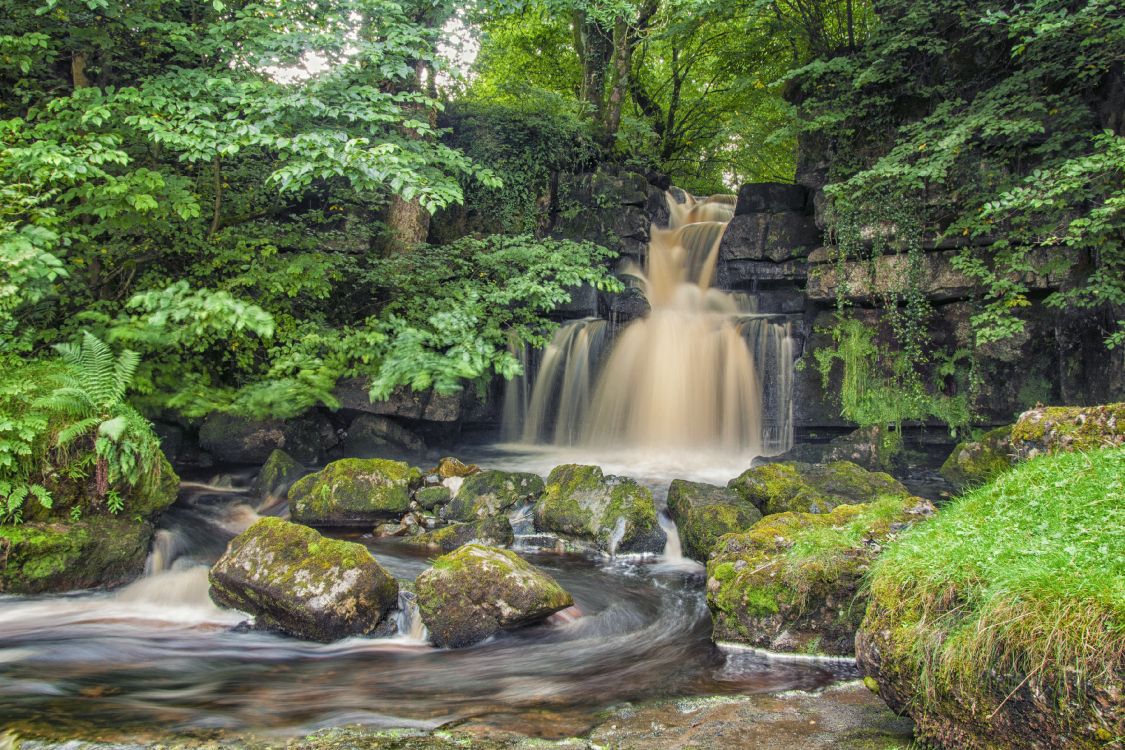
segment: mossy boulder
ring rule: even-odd
[[[761,512],[733,489],[678,479],[671,482],[668,492],[668,512],[677,525],[685,554],[698,561],[705,562],[721,536],[733,532],[744,531],[762,518]]]
[[[537,569],[513,552],[470,543],[435,560],[433,566],[418,576],[415,586],[419,611],[435,645],[456,648],[472,645],[503,630],[534,623],[573,604],[573,598],[552,577]]]
[[[295,521],[316,526],[370,526],[382,521],[400,517],[410,509],[411,490],[422,481],[420,471],[404,462],[381,459],[348,458],[332,462],[321,471],[302,478],[292,485],[288,494],[291,517]]]
[[[80,521],[37,522],[0,526],[0,593],[17,594],[32,594],[114,586],[129,582],[143,571],[153,535],[153,526],[148,522],[122,516],[92,515]]]
[[[452,498],[452,493],[450,488],[440,485],[419,488],[415,493],[414,498],[424,510],[431,511],[450,502]]]
[[[450,520],[468,522],[498,515],[519,504],[537,501],[544,489],[544,482],[540,476],[530,473],[484,470],[465,476],[462,484],[454,497],[442,510],[442,517]]]
[[[853,654],[853,641],[867,606],[861,584],[870,565],[888,539],[914,522],[933,513],[933,505],[919,498],[897,495],[882,497],[869,504],[844,504],[824,513],[783,513],[766,516],[747,531],[722,536],[707,564],[707,601],[713,618],[713,638],[717,641],[737,642],[778,651],[840,655]]]
[[[910,494],[902,484],[886,473],[869,471],[849,461],[838,461],[826,464],[812,464],[800,462],[784,462],[751,468],[727,484],[767,516],[772,514],[786,512],[825,513],[840,505],[869,502],[883,495],[906,496]]]
[[[1125,444],[1125,402],[1087,407],[1039,407],[1023,412],[1011,430],[1012,453],[1017,460],[1025,460],[1038,455],[1077,451],[1086,452],[1100,448],[1119,446]]]
[[[273,497],[283,497],[291,485],[305,473],[305,468],[287,453],[279,449],[274,449],[252,483],[251,491],[260,498]]]
[[[398,584],[363,545],[324,537],[311,528],[268,516],[260,520],[230,542],[226,552],[210,571],[210,595],[215,604],[252,614],[258,626],[279,630],[304,639],[326,642],[372,632],[397,603]]]
[[[467,477],[480,472],[482,470],[476,464],[466,464],[454,457],[444,457],[440,459],[438,466],[431,473],[436,474],[439,478],[444,479],[459,477]]]
[[[535,527],[538,531],[557,535],[569,541],[610,554],[630,552],[639,553],[658,553],[663,551],[667,536],[659,525],[651,491],[629,478],[607,475],[597,466],[566,464],[554,468],[549,476],[542,496],[535,508]]]
[[[1011,426],[1005,426],[988,431],[975,441],[960,442],[943,464],[940,470],[941,476],[960,489],[985,483],[1001,473],[1010,469],[1013,463],[1011,440]]]
[[[491,547],[508,547],[514,542],[513,530],[508,519],[502,515],[469,523],[456,523],[411,537],[406,541],[410,544],[444,552],[450,552],[464,545],[473,543]]]

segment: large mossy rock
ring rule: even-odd
[[[651,491],[629,478],[606,475],[596,466],[565,464],[554,468],[548,478],[543,495],[535,509],[535,527],[537,531],[553,534],[609,554],[626,553],[661,553],[666,542],[666,535],[659,524]]]
[[[1119,446],[1125,444],[1125,402],[1105,405],[1088,407],[1039,407],[1023,412],[1011,430],[1011,448],[1016,460],[1025,460],[1038,455],[1075,451],[1091,451],[1099,448]]]
[[[263,464],[274,449],[282,448],[299,461],[310,464],[315,463],[339,441],[334,429],[324,414],[316,410],[312,410],[289,420],[270,419],[266,420],[254,420],[221,413],[212,413],[205,418],[199,430],[199,445],[211,454],[217,462],[227,463]]]
[[[319,472],[306,476],[292,485],[288,494],[291,517],[295,521],[316,526],[370,526],[382,521],[400,517],[410,509],[411,489],[421,481],[421,472],[404,462],[381,459],[366,459],[350,458],[332,462]]]
[[[362,545],[323,537],[313,529],[269,516],[262,519],[231,541],[226,552],[209,572],[211,598],[217,605],[243,611],[254,616],[257,625],[282,631],[304,639],[327,642],[350,636],[368,634],[376,628],[389,610],[397,604],[398,584]]]
[[[274,449],[252,483],[251,488],[252,493],[262,498],[271,497],[283,497],[291,485],[305,473],[305,468],[287,453],[279,449]]]
[[[707,601],[713,617],[713,637],[715,641],[737,642],[777,651],[838,655],[852,654],[855,634],[863,617],[866,604],[861,584],[870,565],[888,539],[912,523],[933,513],[933,505],[919,498],[897,495],[880,498],[869,504],[843,504],[826,513],[784,513],[767,516],[744,532],[722,536],[707,565]]]
[[[17,594],[33,594],[115,586],[131,581],[143,571],[153,535],[153,527],[148,521],[137,521],[133,517],[97,515],[78,521],[37,522],[0,526],[0,593]]]
[[[404,541],[410,544],[444,552],[450,552],[467,544],[476,544],[492,547],[509,547],[514,541],[514,534],[509,520],[502,515],[469,523],[456,523],[411,537]]]
[[[931,520],[902,535],[873,565],[869,575],[869,605],[855,641],[857,661],[867,683],[895,712],[912,717],[920,744],[946,750],[1106,750],[1121,747],[1125,736],[1125,576],[1122,558],[1125,540],[1125,448],[1043,455],[1017,466],[949,503]]]
[[[751,468],[728,483],[728,487],[735,489],[742,497],[760,510],[763,515],[787,512],[825,513],[840,505],[869,502],[883,495],[905,496],[910,494],[903,485],[886,473],[868,471],[850,461],[839,461],[826,464],[809,464],[801,462],[784,462]]]
[[[470,544],[435,560],[433,566],[418,576],[415,587],[418,607],[435,646],[457,648],[472,645],[504,630],[533,623],[574,604],[572,597],[552,578],[510,551]]]
[[[536,502],[544,491],[544,482],[540,476],[530,473],[484,470],[466,476],[455,496],[442,510],[442,517],[450,520],[468,522],[495,516],[523,503]]]
[[[1010,469],[1013,463],[1011,440],[1011,426],[994,429],[983,434],[979,440],[960,442],[940,468],[941,476],[958,488],[964,488],[985,483],[1001,473]]]
[[[722,535],[745,530],[762,518],[761,512],[732,489],[678,479],[672,481],[669,487],[667,500],[668,512],[677,525],[685,555],[704,563]]]

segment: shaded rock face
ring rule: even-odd
[[[779,183],[752,183],[742,185],[739,190],[735,213],[737,215],[783,211],[804,212],[808,206],[809,190],[802,185]]]
[[[343,378],[338,383],[332,394],[339,400],[341,407],[377,415],[442,423],[454,422],[462,418],[465,397],[462,393],[445,396],[432,391],[416,392],[406,387],[396,388],[387,400],[372,402],[369,395],[370,382],[363,378]]]
[[[276,629],[304,639],[327,642],[350,636],[370,634],[397,603],[398,585],[362,545],[327,538],[307,527],[268,516],[262,519],[231,541],[226,552],[210,571],[210,596],[217,605],[251,613],[259,626]]]
[[[767,516],[745,532],[728,534],[720,539],[707,565],[707,601],[712,613],[714,640],[743,643],[776,651],[840,655],[853,654],[855,634],[863,618],[866,601],[861,583],[870,565],[888,539],[912,523],[935,512],[929,501],[911,497],[883,498],[873,504],[841,505],[824,514],[790,512]]]
[[[467,544],[476,544],[491,547],[507,547],[513,544],[514,540],[513,530],[509,521],[505,516],[482,519],[472,523],[456,523],[411,537],[406,540],[409,544],[445,552],[450,552]]]
[[[630,478],[604,475],[600,467],[567,464],[556,467],[550,474],[542,496],[535,508],[535,527],[537,531],[553,534],[609,554],[632,552],[660,553],[664,548],[666,535],[659,525],[651,492]]]
[[[470,543],[435,560],[433,566],[418,576],[416,583],[417,602],[421,616],[436,646],[457,648],[472,645],[503,630],[533,623],[574,604],[573,599],[553,578],[533,567],[513,552]]]
[[[345,454],[362,458],[383,456],[388,451],[405,451],[414,452],[424,450],[425,444],[423,440],[408,429],[388,417],[372,414],[361,414],[352,421],[347,430],[343,441],[340,447]]]
[[[9,526],[0,526],[0,593],[15,594],[33,594],[115,586],[131,581],[143,571],[154,532],[152,524],[146,521],[139,522],[125,515],[121,517],[91,516],[79,521],[32,522]]]
[[[977,441],[966,441],[958,444],[940,468],[941,476],[960,489],[985,483],[1012,466],[1011,426],[997,428],[986,433]]]
[[[720,259],[725,262],[744,260],[780,262],[805,258],[821,241],[820,233],[810,217],[791,212],[751,213],[734,216],[720,242]]]
[[[761,512],[732,489],[678,479],[671,482],[668,492],[668,512],[677,525],[685,554],[695,560],[706,562],[711,552],[724,534],[746,530],[762,518]]]
[[[442,510],[442,517],[448,520],[467,522],[498,515],[521,503],[537,501],[544,490],[543,480],[535,474],[494,470],[485,470],[466,477],[456,495]]]
[[[770,457],[754,458],[753,465],[758,466],[773,463],[795,462],[824,463],[847,461],[855,464],[869,471],[887,471],[893,468],[902,441],[897,433],[890,433],[877,425],[861,428],[823,444],[807,443],[799,444],[784,453]]]
[[[732,488],[765,515],[786,512],[827,513],[838,505],[868,502],[882,495],[905,496],[909,494],[904,486],[888,474],[868,471],[849,461],[839,461],[827,464],[810,464],[799,462],[774,463],[750,469],[728,483],[728,487]]]
[[[316,463],[327,451],[338,443],[336,432],[325,416],[317,410],[312,410],[291,420],[252,420],[221,413],[213,413],[206,417],[199,431],[199,444],[219,462],[263,464],[274,449],[283,449],[302,463]]]
[[[293,483],[305,473],[305,468],[288,454],[280,449],[274,449],[253,482],[251,488],[252,493],[261,498],[272,497],[282,497]]]
[[[321,471],[304,477],[292,485],[288,494],[291,517],[297,522],[323,526],[370,526],[380,521],[400,517],[410,509],[411,489],[421,483],[421,471],[403,462],[380,459],[357,459],[351,458],[332,462]]]
[[[1013,455],[1019,460],[1025,460],[1044,453],[1050,454],[1073,451],[1086,451],[1098,448],[1125,445],[1125,402],[1105,405],[1089,407],[1038,407],[1023,413],[1011,430],[1010,442]]]

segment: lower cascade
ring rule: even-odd
[[[720,449],[758,455],[778,453],[792,446],[792,369],[795,352],[790,323],[782,316],[757,314],[753,295],[725,292],[713,287],[720,242],[734,211],[733,196],[714,196],[699,201],[687,195],[682,203],[668,193],[671,215],[668,229],[653,227],[644,270],[628,263],[621,274],[641,289],[652,312],[618,330],[607,320],[588,318],[566,322],[542,352],[517,351],[526,374],[510,382],[505,393],[502,435],[509,442],[604,447]]]

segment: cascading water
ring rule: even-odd
[[[651,313],[615,333],[604,319],[582,319],[562,326],[544,352],[520,353],[528,375],[511,381],[505,394],[503,439],[513,442],[591,447],[714,450],[757,455],[781,452],[792,445],[791,393],[794,346],[789,323],[774,316],[757,314],[753,296],[723,292],[712,287],[722,235],[734,212],[733,196],[721,196],[678,203],[670,196],[671,217],[669,229],[653,228],[646,269],[626,268],[624,273],[638,282],[651,306]]]

